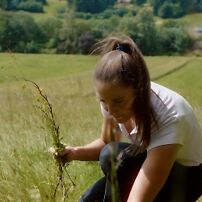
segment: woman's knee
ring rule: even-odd
[[[101,151],[99,159],[101,168],[106,176],[110,171],[112,162],[117,160],[117,157],[123,149],[129,146],[129,144],[128,143],[112,142],[113,143],[106,144],[102,150]]]
[[[106,175],[109,171],[110,167],[110,155],[111,157],[110,150],[110,145],[108,144],[107,143],[101,151],[99,158],[99,160],[101,168]]]

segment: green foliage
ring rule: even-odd
[[[202,1],[200,0],[195,0],[195,3],[193,5],[193,12],[202,12]]]
[[[179,4],[180,3],[177,3],[173,4],[175,3],[164,2],[162,6],[159,8],[158,12],[158,16],[159,16],[163,18],[175,18],[183,16],[184,13],[183,12]]]
[[[58,53],[86,53],[84,54],[89,53],[91,48],[94,44],[96,42],[102,37],[102,32],[96,27],[91,26],[91,24],[85,21],[76,21],[72,19],[68,19],[61,29],[60,28],[59,36],[59,40],[57,48]]]
[[[27,15],[23,14],[15,14],[15,15],[4,13],[0,13],[0,41],[1,47],[3,51],[9,51],[7,50],[22,52],[29,52],[31,51],[35,52],[39,52],[39,49],[37,43],[43,42],[45,40],[43,35],[38,25],[34,22],[33,18]]]
[[[41,13],[44,12],[42,3],[38,2],[34,0],[30,0],[28,1],[24,1],[20,2],[18,6],[17,7],[18,10],[22,10],[32,12],[38,13],[37,12]]]
[[[103,11],[108,7],[112,5],[117,1],[113,0],[87,0],[89,1],[83,0],[72,0],[74,1],[69,1],[70,6],[71,5],[75,5],[74,6],[75,11],[81,12],[98,13]]]
[[[153,55],[156,51],[156,30],[155,23],[152,12],[150,9],[144,8],[146,9],[142,9],[138,14],[136,19],[137,25],[137,30],[135,34],[135,36],[133,36],[134,41],[135,40],[139,47],[142,52],[147,55]]]
[[[172,0],[168,1],[164,0],[152,0],[153,10],[154,14],[161,17],[166,18],[173,18],[180,17],[191,12],[201,12],[202,10],[202,1],[200,0]]]
[[[95,37],[94,37],[92,32],[87,32],[83,34],[78,38],[78,49],[80,52],[78,53],[85,54],[89,54],[92,47],[95,43]]]
[[[40,29],[46,40],[46,43],[42,46],[46,49],[51,49],[56,48],[59,41],[59,31],[62,27],[62,22],[61,20],[57,18],[52,17],[41,21],[38,24]]]
[[[6,14],[0,11],[0,43],[1,41],[0,51],[5,51],[9,49],[12,51],[26,53],[31,52],[35,53],[39,52],[50,53],[70,53],[87,54],[91,51],[91,47],[97,42],[105,37],[112,35],[126,34],[132,37],[145,55],[168,54],[177,54],[184,53],[190,45],[189,38],[181,26],[176,29],[172,29],[173,33],[167,28],[158,28],[160,25],[155,22],[156,21],[151,11],[151,7],[147,6],[138,6],[134,5],[134,2],[128,5],[117,4],[114,6],[107,7],[104,11],[99,13],[81,12],[76,12],[72,9],[75,6],[76,0],[68,0],[68,6],[66,9],[64,2],[61,4],[53,0],[48,1],[54,7],[45,6],[45,14],[29,14],[32,16],[38,16],[36,22],[30,19],[28,20],[26,15],[19,14],[15,18],[16,14]],[[164,0],[151,0],[153,3],[155,14],[164,17],[162,18],[178,17],[184,14],[184,12],[181,8],[182,4],[187,12],[191,9],[187,4],[190,5],[190,1],[186,0],[186,5],[180,0],[162,1]],[[10,0],[11,4],[8,6],[15,5],[25,5],[31,2],[40,3],[46,4],[46,0],[14,0]],[[169,41],[178,41],[177,45],[172,45],[176,48],[169,48],[163,44],[169,43]],[[115,1],[100,1],[103,3],[113,5]],[[5,7],[7,0],[2,0],[0,4]],[[85,8],[90,1],[86,1],[82,4]],[[191,5],[195,5],[201,3],[198,1],[194,1]],[[144,0],[135,2],[143,5]],[[60,7],[62,9],[60,13],[56,13]],[[55,14],[57,17],[49,17]],[[95,4],[99,4],[98,0]],[[180,35],[182,39],[180,43]],[[20,19],[20,16],[25,19]],[[83,1],[77,1],[81,3]],[[42,15],[47,17],[41,17]]]
[[[185,31],[179,24],[173,23],[171,21],[159,27],[158,30],[157,35],[159,47],[159,54],[163,54],[164,53],[173,55],[171,54],[175,53],[182,53],[186,50],[191,46],[191,40],[187,33]]]
[[[2,8],[4,10],[23,10],[31,12],[43,12],[43,5],[47,3],[46,0],[1,0],[0,3],[0,8]]]
[[[129,19],[123,19],[119,28],[123,33],[128,35],[133,38],[133,39],[137,44],[141,51],[146,55],[155,55],[170,54],[168,55],[177,54],[181,54],[185,52],[192,44],[191,40],[189,36],[181,25],[173,21],[166,21],[168,22],[157,26],[155,23],[151,10],[147,9],[148,8],[143,8],[137,15],[133,21]]]
[[[147,1],[145,0],[133,0],[134,3],[138,5],[141,5],[145,3]]]
[[[123,20],[120,27],[120,30],[122,30],[134,40],[137,44],[142,52],[147,55],[151,55],[155,54],[157,48],[156,37],[156,28],[152,12],[150,9],[144,8],[137,14],[136,18],[133,21],[129,19],[130,20]]]
[[[105,19],[110,19],[110,18],[115,16],[120,17],[131,16],[135,16],[137,14],[137,10],[134,8],[129,8],[124,6],[121,6],[117,7],[112,7],[108,8],[102,12],[100,13],[93,14],[91,13],[79,12],[75,12],[74,15],[76,18],[87,19],[85,20],[92,19],[100,19],[98,20]]]

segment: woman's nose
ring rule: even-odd
[[[116,110],[114,106],[112,105],[108,105],[107,108],[109,110],[107,110],[112,116],[114,114]]]

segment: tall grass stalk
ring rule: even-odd
[[[36,89],[37,89],[39,97],[37,100],[38,104],[36,106],[42,113],[42,117],[46,127],[45,127],[49,135],[51,136],[52,140],[53,147],[55,148],[56,152],[60,152],[64,150],[65,146],[61,141],[62,138],[60,134],[59,125],[57,124],[52,105],[49,100],[46,94],[45,94],[37,83],[31,80],[25,80],[33,84]],[[65,202],[68,196],[68,192],[69,188],[68,188],[64,178],[64,172],[65,170],[68,176],[73,186],[74,185],[75,185],[66,169],[66,168],[69,164],[67,163],[65,164],[61,157],[56,159],[57,173],[57,182],[51,197],[53,201],[55,201],[57,192],[60,186],[62,189],[62,200]]]
[[[117,165],[117,161],[116,157],[117,149],[115,144],[111,144],[110,147],[110,155],[111,165],[110,176],[111,186],[112,202],[118,202],[119,200],[119,188],[117,176],[117,170],[118,166]]]
[[[109,148],[110,154],[110,173],[111,190],[112,202],[119,202],[120,200],[119,187],[117,175],[117,171],[120,164],[120,160],[117,157],[118,152],[117,149],[117,144],[114,144],[116,140],[117,127],[117,123],[112,118],[111,127],[108,127],[108,132],[110,135],[110,137],[112,144],[111,143]]]

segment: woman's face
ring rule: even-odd
[[[95,89],[98,100],[106,111],[116,119],[118,123],[124,123],[130,119],[133,115],[133,103],[135,98],[134,93],[135,95],[134,90],[133,88],[124,86],[120,84],[114,84],[110,82],[104,83],[106,82],[99,81],[95,81]]]

